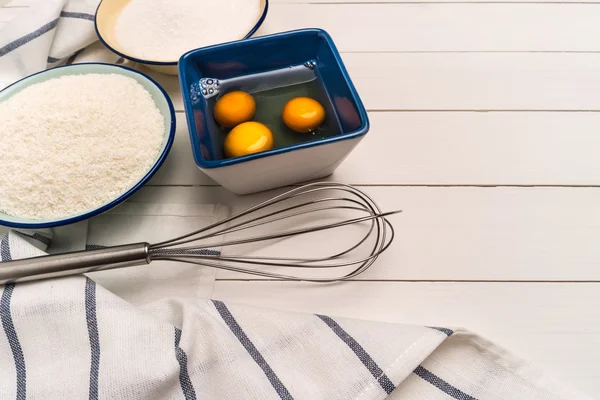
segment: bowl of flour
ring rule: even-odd
[[[65,225],[89,218],[109,210],[127,199],[150,179],[164,162],[172,146],[175,133],[175,115],[171,101],[163,89],[148,76],[123,66],[97,63],[86,63],[54,68],[29,76],[0,91],[0,220],[0,225],[30,229]]]
[[[212,45],[249,38],[256,32],[266,17],[268,6],[268,0],[102,0],[97,9],[95,19],[96,31],[103,44],[121,57],[143,64],[154,70],[171,75],[177,75],[177,64],[181,56],[191,50]]]

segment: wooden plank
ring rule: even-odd
[[[383,210],[403,209],[403,213],[390,219],[396,230],[396,241],[376,262],[368,271],[357,278],[363,280],[410,280],[455,281],[459,280],[506,281],[600,281],[600,248],[597,244],[597,233],[600,229],[600,188],[457,188],[407,187],[364,187],[365,191],[373,197]],[[148,201],[182,203],[190,202],[229,205],[236,213],[283,191],[279,190],[244,196],[237,196],[220,187],[145,187],[135,198],[139,201]],[[309,237],[282,242],[279,246],[259,247],[245,254],[279,254],[308,248],[314,257],[329,249],[330,240]],[[355,230],[338,230],[327,232],[329,238],[334,237],[342,244],[355,237]],[[217,275],[221,279],[257,279],[256,277],[222,271]],[[257,229],[258,234],[268,232]]]
[[[388,4],[384,3],[370,4],[281,4],[271,4],[269,14],[257,35],[310,27],[319,27],[328,31],[332,36],[339,50],[347,52],[366,51],[372,52],[409,51],[573,51],[600,51],[600,43],[593,39],[600,34],[600,27],[595,16],[598,10],[598,4],[522,4],[504,3],[484,4],[480,3],[434,4]]]
[[[371,53],[343,53],[342,57],[350,75],[364,103],[368,110],[577,110],[600,110],[600,98],[596,95],[600,90],[600,53]],[[153,72],[141,66],[142,71],[154,77],[171,95],[176,110],[183,110],[178,78]]]
[[[425,0],[421,1],[377,0],[370,1],[368,0],[270,0],[270,4],[287,3],[314,4],[328,4],[351,3],[361,4],[380,3],[403,4],[409,3],[418,4],[441,3],[456,3],[456,0]],[[11,7],[27,7],[40,0],[0,0],[0,6]],[[542,2],[534,0],[506,0],[505,3],[582,3],[581,1],[575,0],[545,0]],[[495,2],[495,0],[461,0],[460,3],[478,3]],[[584,1],[583,3],[595,4],[599,2],[596,1]]]
[[[373,110],[588,110],[600,110],[600,101],[591,94],[600,89],[600,53],[592,53],[410,53],[380,54],[344,54],[343,58],[366,106]]]
[[[597,159],[597,149],[600,144],[596,127],[600,125],[600,113],[530,112],[469,113],[441,112],[370,112],[371,129],[365,138],[342,164],[330,179],[354,184],[413,185],[600,185],[600,164]],[[151,181],[150,185],[211,185],[216,184],[197,168],[193,159],[186,120],[183,113],[177,113],[177,130],[175,142],[167,161]]]
[[[334,285],[321,285],[284,282],[218,282],[212,297],[220,300],[260,307],[411,324],[442,326],[460,326],[480,334],[513,353],[532,362],[551,376],[595,397],[600,395],[600,320],[596,314],[588,312],[590,305],[600,302],[600,284],[543,284],[487,283],[475,284],[453,283],[345,283]]]
[[[424,0],[420,1],[412,0],[403,1],[399,0],[270,0],[270,4],[287,3],[314,4],[343,4],[347,3],[360,4],[385,3],[396,4],[420,4],[443,3],[492,3],[496,1],[492,0],[463,0],[459,1],[451,0]],[[579,2],[576,0],[568,0],[564,1],[556,0],[546,0],[542,1],[530,0],[507,0],[502,3],[544,3],[548,4],[555,3],[577,3],[596,4],[598,1],[587,1]],[[16,0],[19,1],[33,1],[31,0]]]
[[[356,184],[465,185],[600,185],[600,165],[597,159],[596,150],[600,144],[596,126],[600,125],[600,113],[513,112],[481,113],[408,112],[404,113],[391,112],[387,113],[370,113],[371,129],[365,138],[334,174],[333,179]]]

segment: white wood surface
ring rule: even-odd
[[[213,298],[266,307],[407,323],[462,326],[483,335],[534,363],[554,376],[594,396],[600,396],[600,318],[594,307],[600,300],[600,166],[600,39],[600,6],[597,2],[516,0],[455,2],[450,0],[416,2],[341,0],[271,0],[269,15],[259,34],[309,27],[322,27],[331,33],[369,112],[372,131],[330,179],[360,185],[386,209],[400,208],[405,211],[392,219],[398,231],[397,241],[360,280],[333,285],[320,285],[265,281],[247,276],[218,272]],[[274,193],[238,197],[221,188],[197,170],[192,159],[177,79],[153,74],[171,95],[178,113],[176,142],[166,163],[152,181],[134,197],[136,201],[223,203],[237,211]],[[0,27],[25,10],[34,0],[14,0],[0,10]]]
[[[593,4],[563,4],[465,3],[446,4],[442,3],[418,4],[396,3],[366,3],[313,4],[273,4],[269,11],[269,16],[257,34],[262,34],[306,27],[321,27],[330,33],[340,51],[384,52],[399,51],[593,51],[600,49],[600,43],[594,39],[600,31],[596,14],[597,6]]]
[[[600,111],[600,98],[596,95],[600,90],[600,53],[574,53],[567,56],[563,53],[372,53],[342,53],[343,60],[368,111],[427,110],[464,111],[532,110],[559,111]],[[155,73],[142,68],[166,88],[173,99],[175,110],[183,110],[178,78]]]
[[[598,159],[598,130],[600,126],[600,113],[592,112],[416,112],[370,112],[371,131],[331,178],[342,182],[364,185],[465,185],[492,186],[497,185],[600,186],[600,163]],[[150,185],[214,185],[213,181],[196,168],[192,157],[185,115],[178,112],[176,138],[168,160],[151,181]]]

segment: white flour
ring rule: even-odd
[[[115,30],[116,38],[123,50],[133,57],[145,60],[166,61],[178,61],[181,55],[190,50],[210,45],[241,39],[251,30],[258,20],[261,13],[260,0],[132,0],[124,8],[116,21]]]
[[[164,119],[148,92],[135,79],[116,74],[87,74],[60,77],[30,86],[0,104],[0,212],[20,217],[35,219],[60,218],[95,208],[112,200],[139,181],[155,162],[162,147],[165,127]]]

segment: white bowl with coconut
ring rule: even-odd
[[[105,46],[115,53],[126,59],[142,64],[156,71],[171,75],[178,75],[177,64],[181,56],[191,50],[212,45],[249,38],[258,30],[266,17],[268,9],[268,0],[102,0],[97,9],[95,17],[95,25],[98,36]]]
[[[95,63],[86,63],[54,68],[27,77],[0,91],[0,172],[0,225],[29,229],[66,225],[85,219],[109,210],[128,198],[148,181],[161,166],[171,149],[175,132],[175,116],[171,101],[162,88],[148,76],[123,66]]]

